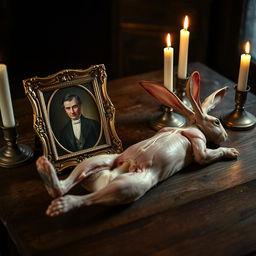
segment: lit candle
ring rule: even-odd
[[[187,70],[188,54],[189,40],[190,32],[187,30],[188,26],[188,16],[185,16],[184,23],[184,28],[180,30],[180,41],[179,52],[178,71],[178,78],[183,79],[185,79],[187,76]]]
[[[2,119],[3,126],[6,127],[14,127],[15,125],[15,121],[14,117],[12,104],[9,86],[7,71],[6,65],[4,64],[0,64],[0,107]]]
[[[167,45],[168,46],[164,48],[164,85],[168,90],[173,91],[173,65],[174,51],[172,47],[171,46],[171,37],[169,33],[168,34],[166,39]]]
[[[238,81],[237,90],[240,91],[245,91],[247,86],[248,76],[250,64],[251,56],[249,53],[250,53],[250,45],[249,41],[247,41],[245,47],[245,54],[242,54],[241,56],[240,63],[240,67]]]

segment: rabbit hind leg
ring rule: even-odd
[[[90,192],[94,192],[102,189],[109,184],[115,179],[116,179],[118,175],[129,172],[130,166],[130,162],[123,162],[122,164],[112,170],[106,169],[100,170],[96,172],[92,175],[86,179],[85,178],[82,182],[82,185],[86,190]]]
[[[147,191],[155,185],[157,180],[150,174],[145,174],[143,171],[138,173],[125,173],[117,176],[117,178],[103,188],[97,191],[83,196],[67,195],[56,199],[52,201],[47,210],[46,214],[50,216],[56,216],[62,214],[79,207],[85,206],[89,206],[95,204],[111,205],[126,204],[134,201],[138,199],[144,195]]]

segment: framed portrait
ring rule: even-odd
[[[43,153],[55,167],[57,172],[60,172],[68,167],[75,166],[86,158],[99,154],[107,153],[118,153],[122,152],[122,144],[115,130],[115,109],[107,93],[106,82],[107,77],[104,64],[92,66],[84,70],[74,70],[69,69],[60,71],[46,77],[35,77],[23,80],[23,84],[25,92],[31,103],[33,110],[33,126],[37,135],[42,143]]]

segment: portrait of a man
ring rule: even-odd
[[[74,152],[93,147],[97,142],[99,138],[100,134],[100,128],[101,130],[100,124],[98,121],[85,117],[81,112],[82,102],[80,96],[76,94],[67,93],[69,94],[65,94],[62,100],[62,106],[69,120],[65,126],[61,129],[60,134],[60,144],[65,148],[70,151]]]

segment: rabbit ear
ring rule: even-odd
[[[186,86],[186,93],[189,99],[194,111],[196,115],[202,116],[203,114],[203,113],[200,101],[200,76],[199,72],[195,71],[196,72],[193,72],[191,76],[190,76]]]
[[[191,122],[194,116],[194,112],[184,105],[182,101],[173,93],[164,87],[160,85],[158,85],[148,81],[141,81],[139,84],[148,92],[155,98],[165,105],[168,106],[172,107],[179,113],[186,116],[189,120]]]
[[[216,91],[207,97],[202,104],[202,109],[204,113],[206,113],[210,111],[211,109],[215,108],[215,107],[222,99],[225,95],[228,90],[228,88],[227,86],[223,88]]]

